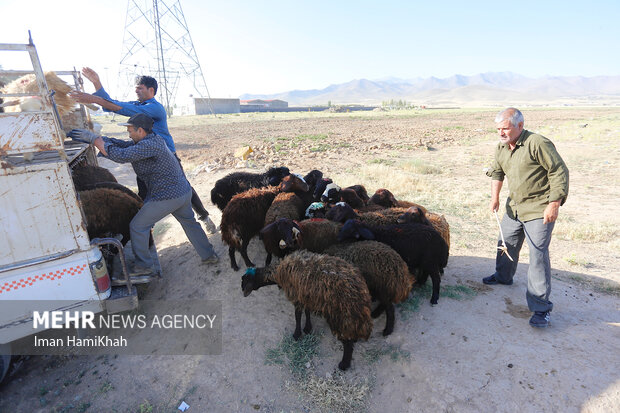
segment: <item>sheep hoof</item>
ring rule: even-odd
[[[347,370],[350,366],[350,363],[347,363],[343,361],[341,361],[338,365],[339,369],[343,371]]]
[[[430,304],[431,302],[431,306],[433,306],[437,305],[438,301],[437,299],[431,299]]]
[[[232,266],[231,264],[231,268],[235,271],[238,271],[239,270],[239,266],[234,264]]]
[[[301,332],[297,332],[297,330],[293,335],[293,337],[295,341],[299,340],[299,339],[301,336]]]
[[[383,332],[383,336],[387,336],[391,334],[393,331],[393,329],[384,329]]]
[[[312,330],[312,327],[308,328],[309,327],[305,327],[303,330],[304,333],[306,334],[310,334]]]

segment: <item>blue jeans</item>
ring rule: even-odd
[[[549,254],[549,247],[554,223],[543,224],[542,218],[524,222],[511,218],[505,214],[502,220],[501,225],[508,251],[514,262],[499,250],[496,259],[496,269],[495,276],[497,280],[503,283],[510,282],[513,278],[516,272],[520,252],[524,239],[527,239],[530,257],[530,265],[528,271],[528,283],[526,297],[530,311],[551,311],[554,305],[549,299],[551,288],[551,270]],[[500,237],[498,241],[498,246],[502,246]]]
[[[178,198],[160,201],[150,201],[145,203],[131,221],[130,226],[131,245],[135,256],[135,265],[142,267],[153,267],[153,261],[149,252],[149,241],[150,231],[154,224],[171,213],[182,226],[187,237],[194,247],[202,259],[210,258],[215,252],[200,224],[195,220],[191,204],[192,191],[188,191],[185,195]]]

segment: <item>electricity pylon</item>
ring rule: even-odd
[[[119,70],[119,82],[125,99],[129,94],[130,87],[134,86],[137,75],[148,75],[158,80],[158,98],[165,107],[169,117],[172,113],[180,82],[190,81],[188,86],[194,91],[196,97],[208,98],[210,109],[213,114],[209,93],[184,15],[179,1],[149,0],[128,0],[125,28]]]

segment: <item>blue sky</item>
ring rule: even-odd
[[[507,2],[487,1],[321,1],[215,1],[181,0],[181,5],[212,97],[237,97],[243,93],[273,93],[295,89],[318,89],[360,78],[375,79],[391,76],[403,78],[428,77],[446,77],[456,74],[470,75],[492,71],[509,71],[532,77],[548,75],[620,75],[620,0],[594,0],[586,2],[534,1]],[[128,0],[68,0],[57,2],[38,0],[29,1],[1,0],[0,8],[4,23],[0,26],[0,43],[26,43],[29,28],[39,53],[44,70],[65,70],[89,66],[98,71],[107,87],[113,91],[120,57]],[[13,70],[12,58],[0,53],[0,65]],[[135,0],[141,4],[153,1]]]

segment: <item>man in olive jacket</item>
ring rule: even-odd
[[[509,195],[506,204],[506,212],[502,220],[501,225],[507,248],[507,254],[498,248],[495,273],[483,279],[483,283],[490,285],[500,284],[511,285],[517,268],[519,253],[525,238],[528,243],[530,259],[526,297],[529,309],[534,313],[529,322],[532,327],[547,327],[553,304],[549,299],[551,284],[551,270],[549,252],[552,231],[559,212],[559,208],[566,201],[569,187],[569,173],[566,165],[549,139],[524,129],[524,119],[522,114],[517,108],[507,108],[499,113],[495,120],[500,140],[495,151],[495,160],[493,166],[486,174],[492,178],[491,211],[496,212],[499,208],[499,196],[503,183],[504,177],[508,177]],[[500,238],[498,246],[502,245]]]

